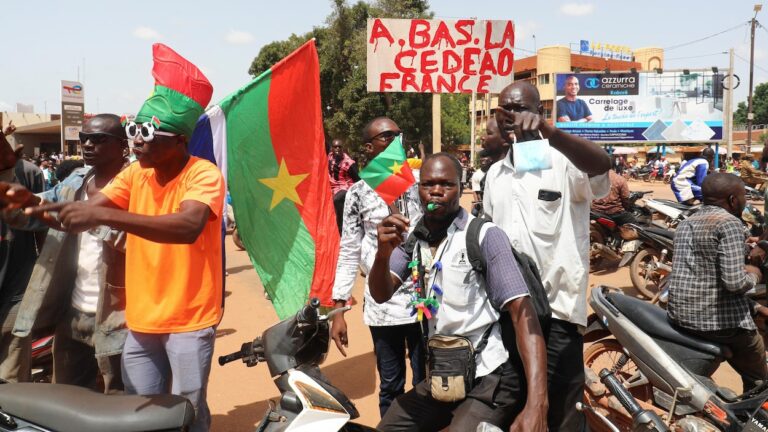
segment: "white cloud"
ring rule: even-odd
[[[239,45],[251,43],[254,39],[254,37],[251,33],[244,31],[230,30],[226,37],[226,41],[231,44]]]
[[[594,4],[588,3],[567,3],[560,7],[561,13],[572,16],[583,16],[591,14],[594,12]]]
[[[528,22],[515,22],[515,37],[516,41],[524,41],[534,35],[539,26],[537,22],[532,21]]]
[[[155,30],[149,27],[140,26],[133,30],[133,35],[136,37],[142,39],[156,39],[160,38],[160,34]]]
[[[10,106],[12,105],[4,101],[0,101],[0,111],[15,111],[14,107]]]

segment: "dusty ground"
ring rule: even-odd
[[[213,431],[251,431],[267,409],[269,400],[278,398],[279,394],[269,375],[266,365],[261,364],[249,369],[244,364],[237,362],[221,367],[216,361],[216,357],[238,350],[243,342],[252,340],[266,328],[277,321],[277,317],[269,301],[264,298],[262,286],[245,252],[236,249],[231,241],[227,239],[227,265],[228,273],[226,295],[226,312],[218,330],[210,381],[208,399],[213,417]],[[362,308],[358,305],[346,314],[351,342],[344,359],[332,343],[327,360],[322,366],[323,372],[354,401],[362,416],[356,421],[374,427],[379,420],[377,390],[378,384],[371,338],[368,328],[362,323]],[[590,276],[590,287],[601,284],[622,288],[629,294],[637,294],[632,287],[626,268],[606,270]],[[630,190],[652,190],[656,198],[674,198],[668,185],[661,183],[630,182]],[[715,375],[716,381],[733,389],[740,393],[741,383],[737,375],[725,364]],[[355,298],[362,299],[362,279],[358,278],[354,293]],[[468,207],[472,196],[468,193],[462,197],[462,204]]]

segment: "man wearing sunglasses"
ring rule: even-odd
[[[125,298],[125,233],[102,226],[77,234],[63,231],[58,223],[53,223],[46,240],[48,246],[41,251],[20,307],[14,330],[16,337],[27,337],[33,332],[55,329],[54,348],[54,375],[56,382],[80,386],[98,390],[98,376],[102,375],[105,393],[123,389],[120,365],[120,356],[127,333],[124,316]],[[119,117],[113,114],[99,114],[85,122],[80,137],[83,158],[88,167],[78,168],[53,188],[39,195],[33,195],[31,191],[16,184],[5,195],[7,200],[17,206],[26,207],[38,205],[42,202],[59,203],[86,201],[92,198],[122,170],[126,163],[127,139]],[[25,218],[16,221],[24,224],[22,229],[33,230],[47,227],[45,218]]]
[[[145,101],[134,121],[124,124],[126,134],[133,139],[138,163],[133,163],[89,201],[41,206],[29,212],[56,211],[58,221],[69,232],[81,232],[98,225],[105,225],[127,232],[126,267],[132,270],[126,273],[126,324],[129,329],[122,355],[122,375],[126,393],[145,395],[171,393],[185,396],[195,408],[195,420],[190,429],[194,432],[209,430],[211,419],[207,401],[207,389],[215,338],[215,328],[223,316],[223,272],[221,219],[224,210],[225,186],[221,172],[212,162],[189,155],[187,143],[194,131],[196,122],[210,101],[214,89],[199,69],[165,45],[153,45],[155,86],[153,94]]]
[[[379,407],[382,418],[397,395],[404,393],[406,371],[405,367],[406,351],[410,360],[414,386],[425,377],[423,341],[420,328],[415,315],[411,317],[409,305],[411,299],[406,289],[398,290],[389,301],[379,304],[371,297],[366,278],[364,313],[364,321],[369,327],[372,335],[380,380]],[[349,301],[359,268],[367,275],[374,261],[377,248],[377,225],[390,214],[388,206],[368,184],[359,180],[348,190],[344,205],[343,224],[333,295],[336,307],[342,307]],[[389,118],[379,117],[368,123],[363,130],[364,148],[370,161],[385,149],[401,132],[396,123]],[[402,198],[404,202],[403,211],[416,224],[422,213],[417,190],[415,186],[406,192]],[[347,327],[343,315],[338,315],[332,323],[332,336],[340,352],[346,356],[344,347],[348,346]]]

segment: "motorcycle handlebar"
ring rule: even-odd
[[[320,305],[320,302],[318,298],[312,298],[309,303],[302,308],[296,317],[297,322],[301,325],[310,325],[316,323],[318,319],[318,309]]]
[[[599,375],[602,382],[619,401],[624,408],[634,417],[636,413],[642,410],[642,409],[634,398],[629,392],[619,381],[614,374],[605,368],[601,370]]]
[[[218,358],[218,362],[220,366],[222,366],[228,363],[242,358],[244,354],[243,354],[242,350],[233,353],[221,356]]]

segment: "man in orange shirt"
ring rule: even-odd
[[[154,48],[155,64],[153,71],[156,81],[154,94],[146,101],[133,122],[125,124],[127,135],[134,139],[138,161],[119,174],[113,182],[87,201],[62,204],[53,204],[27,209],[27,213],[58,212],[57,219],[64,230],[79,233],[100,224],[128,232],[126,248],[126,305],[126,323],[129,330],[122,357],[123,377],[126,393],[155,394],[171,392],[188,398],[196,408],[196,418],[191,431],[207,431],[210,426],[210,415],[206,400],[206,392],[215,338],[215,328],[223,315],[223,296],[221,220],[225,194],[224,180],[218,168],[208,161],[188,155],[186,139],[192,135],[196,121],[211,98],[212,86],[197,68],[164,45],[156,44]],[[163,68],[170,64],[185,67]],[[196,85],[184,87],[192,81]]]

